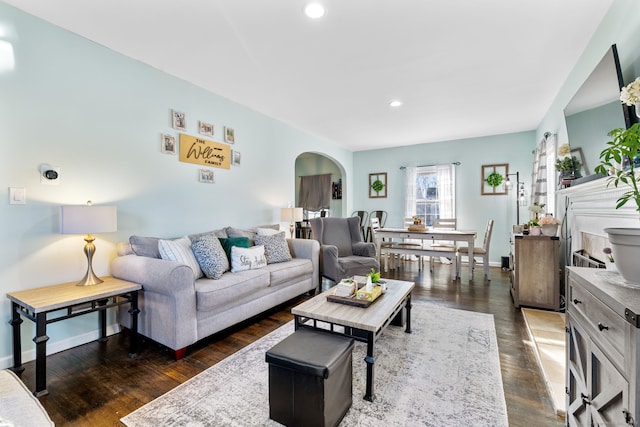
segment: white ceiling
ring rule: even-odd
[[[613,0],[315,0],[325,5],[327,14],[320,20],[311,20],[302,13],[306,0],[4,0],[11,5],[135,59],[295,127],[354,151],[531,130],[537,127]],[[395,110],[387,105],[391,99],[401,99],[405,105]]]

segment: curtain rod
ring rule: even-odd
[[[338,174],[330,173],[326,173],[328,174],[323,174],[307,175],[300,175],[297,177],[301,177],[318,176],[328,175],[335,176],[339,176]]]
[[[419,165],[415,167],[422,167],[437,166],[437,164],[430,164],[428,165]],[[457,166],[461,165],[461,163],[459,162],[453,162],[450,164]],[[400,170],[405,170],[407,166],[402,166],[401,165]]]

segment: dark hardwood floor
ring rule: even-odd
[[[129,336],[125,333],[114,335],[106,342],[94,342],[52,355],[47,358],[49,394],[39,399],[57,426],[118,426],[120,418],[161,395],[292,319],[290,309],[305,297],[301,297],[279,308],[197,344],[189,349],[185,358],[176,362],[169,351],[156,343],[143,341],[139,356],[131,360],[127,356]],[[414,281],[416,285],[413,300],[428,301],[447,307],[493,314],[495,320],[506,403],[511,426],[563,426],[564,419],[556,416],[528,341],[521,312],[514,308],[509,293],[509,274],[497,268],[491,268],[492,280],[489,284],[482,280],[482,268],[476,269],[474,282],[469,282],[465,267],[461,281],[449,282],[450,266],[437,266],[434,273],[418,271],[417,262],[406,263],[399,271],[382,275],[386,277]],[[35,362],[27,362],[21,377],[31,390],[34,385]]]

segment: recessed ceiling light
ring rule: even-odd
[[[395,108],[399,107],[403,105],[402,101],[398,100],[392,100],[389,104],[389,106]]]
[[[321,4],[317,3],[309,3],[305,8],[305,13],[308,17],[313,19],[317,19],[321,17],[325,14],[325,10],[323,6]]]

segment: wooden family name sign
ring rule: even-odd
[[[231,148],[227,145],[184,134],[179,134],[179,161],[220,168],[230,169],[231,153]]]

